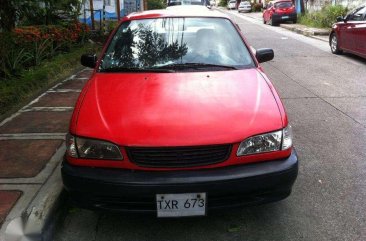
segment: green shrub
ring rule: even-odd
[[[219,6],[223,7],[227,7],[228,1],[229,0],[220,0],[219,5]]]
[[[99,52],[100,47],[95,45],[86,44],[86,45],[72,48],[70,53],[62,54],[58,55],[51,60],[46,60],[39,65],[22,71],[16,76],[12,76],[11,78],[3,79],[0,83],[0,119],[2,119],[2,115],[18,105],[22,102],[33,96],[38,92],[56,82],[57,80],[65,78],[76,70],[82,67],[79,63],[81,54],[92,52],[96,53]]]
[[[348,9],[340,5],[333,6],[329,5],[323,7],[320,11],[311,13],[307,13],[303,16],[299,16],[299,23],[312,27],[325,28],[331,28],[332,24],[336,22],[336,18],[339,16],[343,16],[347,13]]]
[[[9,77],[19,75],[20,72],[30,67],[39,65],[46,59],[50,59],[60,53],[68,52],[73,45],[83,44],[90,36],[88,27],[78,22],[67,22],[64,26],[58,25],[49,25],[20,27],[16,28],[11,32],[0,32],[0,81]]]
[[[260,3],[254,3],[252,6],[252,11],[255,12],[261,12],[262,10],[262,4]]]
[[[166,5],[164,1],[162,0],[148,0],[147,2],[147,6],[148,10],[158,9],[162,9],[166,8]]]

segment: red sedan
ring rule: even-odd
[[[239,29],[227,16],[217,11],[195,7],[190,9],[159,10],[133,14],[124,18],[111,36],[98,60],[92,55],[83,55],[81,61],[83,65],[95,68],[94,74],[83,89],[75,107],[66,141],[67,149],[62,167],[62,175],[65,188],[74,204],[85,208],[129,212],[153,212],[159,217],[193,216],[206,215],[209,210],[270,202],[286,198],[290,193],[298,171],[298,159],[292,144],[291,130],[284,107],[272,84],[258,63],[273,59],[274,55],[272,49],[259,49],[253,54]]]
[[[279,24],[284,22],[291,21],[294,23],[298,22],[297,21],[297,15],[295,7],[292,1],[290,0],[279,0],[275,1],[270,1],[267,6],[263,13],[263,23],[265,24],[267,23],[273,26],[275,26]]]
[[[337,18],[338,22],[333,25],[331,33],[329,38],[329,42],[332,53],[336,54],[340,54],[344,51],[349,52],[362,57],[366,59],[366,5],[357,8],[353,11],[348,14],[345,18],[341,17]]]

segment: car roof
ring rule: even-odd
[[[184,5],[182,6],[171,6],[166,9],[145,11],[143,12],[133,13],[125,17],[124,20],[130,20],[147,19],[151,18],[174,17],[210,17],[229,18],[227,15],[216,10],[211,9],[205,6],[189,5]]]
[[[275,4],[275,3],[284,2],[291,2],[292,4],[292,0],[276,0],[274,1],[270,1],[270,3]]]

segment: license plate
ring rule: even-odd
[[[206,215],[206,193],[185,193],[183,194],[156,194],[157,214],[158,217],[175,217],[196,216],[202,216]]]
[[[282,19],[288,19],[290,17],[288,16],[282,16]]]

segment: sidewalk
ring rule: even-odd
[[[306,36],[314,38],[327,42],[329,42],[329,39],[330,29],[323,29],[308,27],[304,25],[299,24],[295,24],[286,23],[278,25],[280,26],[280,27],[297,33]],[[254,19],[259,22],[263,23],[262,12],[252,12],[250,13],[241,13],[240,16],[243,16],[248,17]],[[229,11],[232,13],[236,15],[236,14],[240,14],[234,11]],[[223,7],[219,9],[223,10]]]
[[[75,102],[83,86],[91,74],[92,70],[84,69],[51,88],[14,114],[0,123],[0,237],[0,241],[20,240],[20,237],[34,237],[29,240],[44,240],[47,231],[45,227],[50,220],[51,214],[61,193],[62,187],[59,165],[65,151],[64,139]]]

